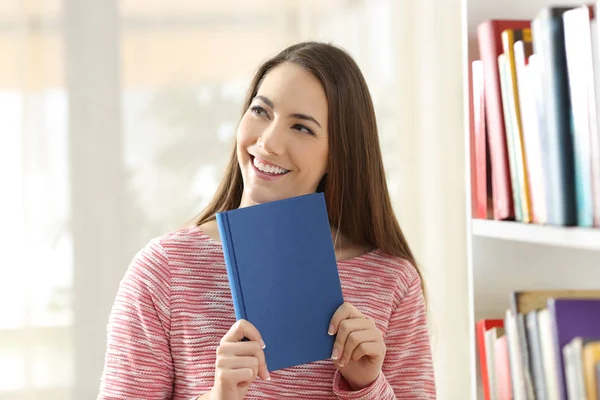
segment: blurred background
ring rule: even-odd
[[[397,214],[421,264],[429,291],[432,336],[440,398],[451,398],[468,392],[468,371],[451,371],[452,357],[469,356],[466,299],[467,283],[462,235],[465,225],[464,171],[462,141],[461,11],[459,1],[321,0],[190,1],[185,0],[1,0],[0,13],[0,399],[91,399],[96,397],[105,349],[106,322],[119,282],[134,254],[152,238],[182,226],[208,202],[220,179],[234,137],[247,85],[259,64],[288,45],[307,39],[330,41],[349,50],[363,71],[374,99],[388,181]]]

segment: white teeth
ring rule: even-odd
[[[274,174],[282,174],[287,172],[289,171],[278,167],[277,167],[269,165],[266,165],[261,162],[256,160],[256,158],[254,158],[253,163],[255,167],[264,172]]]

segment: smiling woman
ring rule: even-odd
[[[222,400],[299,398],[304,399],[435,399],[433,370],[420,272],[392,209],[384,173],[374,108],[364,77],[353,59],[344,50],[328,44],[308,42],[288,47],[259,68],[248,91],[227,171],[212,201],[192,225],[152,240],[134,259],[121,285],[110,317],[107,354],[99,399],[143,398],[148,399],[199,399]],[[263,351],[265,345],[258,330],[245,319],[236,322],[222,249],[215,218],[217,212],[318,192],[324,192],[345,303],[332,315],[328,334],[336,336],[330,359],[270,372]]]

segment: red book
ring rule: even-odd
[[[485,319],[477,322],[476,327],[476,332],[481,374],[485,400],[491,400],[488,372],[488,363],[486,354],[485,337],[485,332],[493,328],[499,327],[503,327],[504,323],[503,319]],[[496,351],[493,349],[488,349],[488,351]]]
[[[480,57],[483,63],[484,75],[485,82],[484,87],[487,136],[489,142],[493,201],[493,217],[497,220],[514,219],[514,205],[513,200],[507,148],[498,64],[498,56],[503,53],[503,49],[501,37],[502,31],[509,29],[519,29],[530,28],[530,20],[487,20],[479,25],[477,33]]]
[[[474,111],[476,107],[474,103],[474,94],[473,70],[474,62],[468,64],[469,78],[468,84],[469,100],[469,114],[470,150],[470,167],[471,189],[471,218],[478,218],[477,214],[477,190],[478,192],[476,177],[476,161],[475,154],[476,150],[475,141],[475,130]]]
[[[484,90],[484,85],[483,64],[481,60],[474,60],[470,66],[470,90],[471,146],[471,170],[472,218],[487,219],[487,201],[488,197],[487,188],[487,169],[486,136]]]

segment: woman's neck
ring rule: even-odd
[[[359,244],[352,242],[352,240],[344,234],[336,229],[331,228],[332,240],[334,244],[334,249],[337,261],[353,258],[364,254],[372,250],[373,248],[365,244]],[[217,222],[213,219],[199,226],[203,233],[215,241],[221,242]]]

